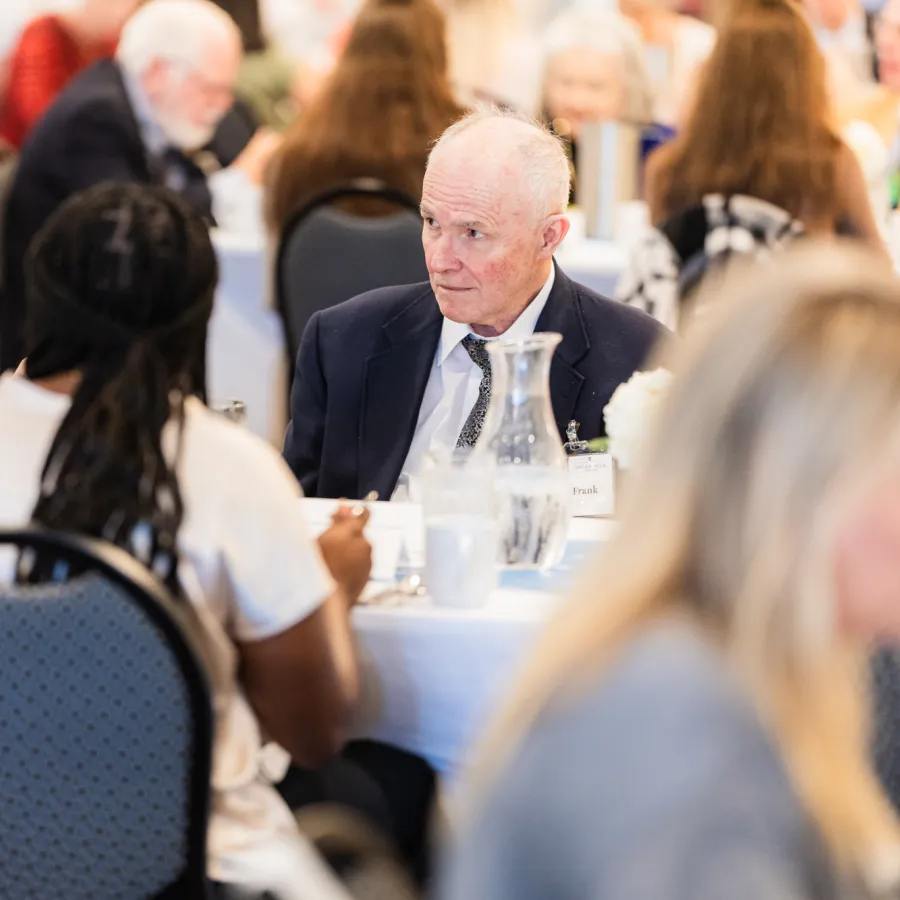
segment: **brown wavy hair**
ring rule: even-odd
[[[321,192],[362,177],[378,179],[419,199],[430,144],[465,111],[455,101],[448,78],[444,14],[432,0],[368,0],[358,15],[341,58],[316,100],[306,109],[288,131],[283,144],[272,163],[267,181],[266,217],[270,230],[280,231],[292,214]],[[383,211],[369,201],[350,201],[352,211],[362,214],[379,214]]]
[[[653,220],[661,221],[687,207],[698,204],[706,193],[745,194],[776,204],[801,220],[832,218],[837,214],[834,197],[837,159],[841,144],[833,127],[826,83],[826,66],[805,13],[797,0],[735,0],[728,12],[714,50],[703,68],[687,125],[673,143],[659,152],[651,194]]]

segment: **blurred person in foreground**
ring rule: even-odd
[[[711,55],[703,67],[692,112],[676,138],[650,155],[645,172],[645,194],[654,228],[634,247],[616,292],[617,297],[652,314],[669,327],[677,330],[680,304],[714,268],[734,255],[765,257],[786,246],[799,235],[852,235],[887,256],[869,196],[868,186],[857,156],[836,132],[826,81],[826,65],[804,10],[796,0],[736,0]]]
[[[0,93],[0,138],[18,150],[33,127],[67,84],[84,69],[100,59],[113,56],[123,25],[142,0],[81,0],[71,8],[37,17],[26,25],[9,57],[5,90]]]
[[[811,247],[765,273],[738,272],[723,288],[716,315],[694,331],[674,363],[675,378],[640,465],[630,475],[618,531],[585,577],[573,600],[546,630],[474,767],[462,835],[448,862],[440,900],[560,898],[567,900],[690,900],[725,896],[734,900],[843,900],[895,896],[900,874],[900,827],[871,767],[866,663],[872,642],[900,638],[900,285],[884,262],[859,248]]]
[[[228,199],[248,181],[261,181],[262,169],[274,148],[267,133],[254,140],[231,168],[207,176],[190,154],[207,144],[234,102],[233,88],[241,56],[241,35],[231,18],[209,0],[148,0],[125,25],[115,61],[101,61],[74,80],[53,104],[23,146],[3,214],[3,283],[0,301],[0,371],[15,367],[22,357],[21,331],[24,314],[23,263],[30,241],[49,215],[70,195],[103,181],[126,181],[166,185],[178,191],[203,215],[212,221],[217,206],[227,206]]]
[[[288,129],[283,144],[273,158],[267,178],[265,201],[267,225],[272,232],[279,234],[292,216],[319,194],[362,178],[373,178],[419,201],[430,146],[464,111],[455,101],[447,75],[445,24],[443,14],[433,0],[368,0],[358,15],[339,63],[314,101]],[[396,207],[368,199],[345,200],[341,207],[360,215],[396,212]]]
[[[212,781],[213,799],[207,849],[210,878],[222,882],[267,885],[283,898],[334,898],[332,879],[301,836],[290,811],[272,785],[273,759],[316,768],[338,750],[347,714],[357,694],[357,671],[348,615],[368,577],[371,552],[362,534],[365,517],[342,516],[317,544],[311,540],[301,511],[296,480],[269,445],[204,406],[206,337],[217,278],[216,259],[204,221],[169,189],[123,184],[98,186],[66,202],[39,233],[28,259],[28,357],[20,373],[0,375],[0,433],[10,437],[0,442],[0,527],[18,527],[32,520],[50,528],[101,537],[124,548],[163,580],[179,602],[191,604],[205,649],[216,714]],[[283,747],[264,762],[263,733]],[[41,579],[39,569],[19,576]]]
[[[374,290],[312,316],[300,344],[291,396],[292,419],[285,440],[284,455],[308,496],[363,497],[375,490],[382,498],[415,499],[416,481],[426,456],[476,444],[492,390],[486,341],[500,337],[524,339],[536,332],[558,332],[562,337],[550,371],[550,400],[561,437],[572,418],[580,422],[585,440],[604,435],[603,409],[617,386],[639,370],[656,342],[667,332],[648,316],[610,300],[567,278],[552,257],[568,231],[569,162],[560,140],[543,127],[512,112],[488,109],[462,119],[443,134],[430,155],[422,193],[423,244],[430,282]]]

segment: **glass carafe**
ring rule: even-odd
[[[544,569],[560,563],[563,555],[568,534],[570,488],[566,458],[554,419],[549,392],[549,375],[552,356],[562,337],[557,333],[538,333],[523,339],[501,339],[488,342],[492,371],[491,399],[475,453],[486,454],[495,467],[495,486],[500,547],[500,565],[516,569]]]

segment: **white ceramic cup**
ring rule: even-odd
[[[433,603],[438,607],[475,608],[484,607],[497,584],[497,553],[498,531],[496,523],[488,516],[457,514],[452,513],[425,518],[426,559],[425,583]]]

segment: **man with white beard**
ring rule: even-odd
[[[103,181],[128,181],[164,185],[179,192],[212,222],[218,203],[243,183],[261,180],[263,167],[274,147],[272,135],[263,133],[254,138],[231,167],[207,176],[193,155],[208,143],[234,104],[234,85],[242,56],[241,34],[232,19],[209,0],[150,0],[135,13],[123,29],[115,60],[103,60],[76,77],[45,114],[24,143],[6,203],[3,224],[3,281],[0,302],[0,371],[19,365],[26,298],[23,289],[25,260],[32,238],[61,203],[71,195]]]

